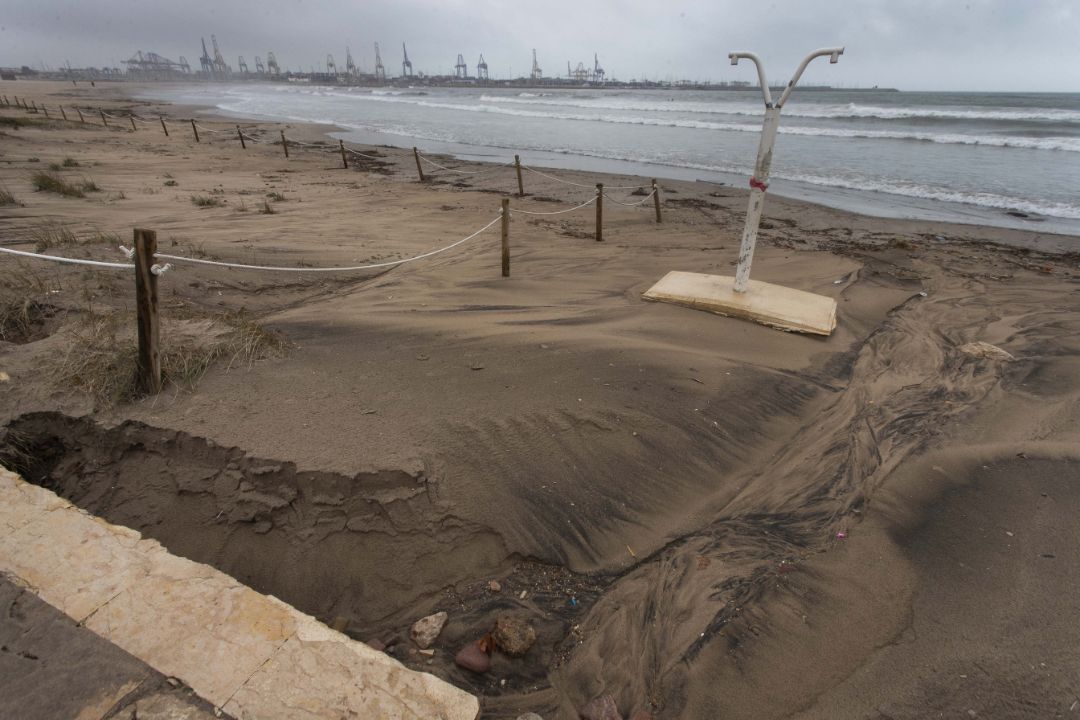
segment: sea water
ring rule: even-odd
[[[771,192],[874,215],[968,222],[1080,235],[1080,94],[796,90],[783,109],[772,169]],[[153,97],[212,107],[226,114],[335,124],[344,131],[335,135],[355,142],[419,147],[422,151],[448,153],[467,159],[505,161],[520,153],[525,164],[745,185],[753,169],[764,106],[759,91],[643,90],[618,89],[370,88],[265,83],[209,84],[158,87],[144,93]]]

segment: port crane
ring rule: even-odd
[[[542,78],[542,71],[538,63],[535,49],[533,49],[532,54],[532,67],[530,76],[532,80],[538,80]]]
[[[413,77],[413,66],[408,56],[406,47],[404,41],[402,45],[403,50],[402,77]]]
[[[201,70],[208,76],[213,76],[214,70],[213,60],[209,54],[205,42],[205,38],[201,38],[202,48],[202,54],[200,58]]]
[[[477,80],[489,80],[489,75],[488,64],[486,63],[481,52],[477,66]]]
[[[375,72],[376,82],[385,83],[386,79],[386,74],[385,67],[381,58],[380,48],[377,42],[374,44],[375,50]]]
[[[463,55],[459,53],[457,57],[457,61],[455,65],[455,79],[468,79],[467,70],[467,66],[463,58]]]
[[[213,60],[213,67],[215,72],[218,76],[223,78],[227,76],[231,73],[231,69],[226,63],[222,54],[219,49],[216,37],[213,33],[211,36],[214,55]]]

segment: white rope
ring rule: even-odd
[[[585,207],[597,201],[596,195],[594,197],[583,203],[575,207],[568,209],[557,211],[551,211],[545,212],[520,210],[515,208],[511,208],[511,214],[540,215],[556,215],[568,213]]]
[[[351,149],[352,148],[345,147],[346,151],[354,155],[365,158],[375,160],[384,160],[386,157],[382,157],[365,154]]]
[[[246,133],[241,132],[241,135],[246,139],[257,144],[264,144],[265,141],[251,136]]]
[[[622,202],[611,197],[604,193],[604,198],[622,206],[631,207],[637,207],[641,206],[652,197],[656,191],[654,190],[638,202],[632,203],[628,203]]]
[[[467,171],[444,166],[431,160],[422,154],[418,153],[420,159],[429,164],[436,167],[447,171],[465,175],[477,175],[498,170],[513,164],[513,161],[500,164],[476,171]]]
[[[132,269],[136,266],[132,264],[120,263],[106,262],[73,258],[69,258],[21,251],[8,248],[0,247],[0,252],[16,255],[65,263],[115,268]]]
[[[319,149],[332,149],[332,146],[323,144],[317,144],[307,143],[295,140],[288,140],[289,144],[304,147],[313,147]]]
[[[466,237],[436,250],[405,259],[359,266],[343,267],[289,267],[250,265],[214,261],[164,254],[156,254],[155,257],[185,262],[242,269],[291,272],[340,272],[372,269],[395,266],[429,257],[444,252],[460,245],[474,238],[491,227],[501,219],[501,214],[480,229]]]
[[[437,168],[451,172],[468,175],[473,175],[478,174],[483,171],[467,171],[446,167],[429,159],[422,154],[419,154],[420,159],[429,164]]]
[[[526,165],[521,165],[522,168],[539,175],[562,183],[579,187],[595,187],[592,185],[579,183],[563,179],[547,173],[542,172]],[[647,187],[644,185],[639,185],[635,186],[604,186],[607,189],[632,190]]]
[[[196,127],[204,132],[208,133],[217,134],[226,133],[232,131],[219,130],[215,130],[207,128],[197,123],[196,122]]]

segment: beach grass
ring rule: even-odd
[[[66,354],[53,363],[50,373],[52,382],[58,387],[78,389],[93,398],[99,406],[109,406],[134,400],[141,395],[137,381],[137,352],[132,331],[134,319],[125,314],[114,313],[107,315],[92,315],[75,329]],[[214,363],[224,361],[227,370],[240,365],[250,365],[260,359],[280,356],[288,344],[279,334],[268,330],[243,313],[230,312],[209,318],[209,329],[194,338],[179,333],[172,335],[164,327],[160,357],[163,382],[176,388],[191,391]]]
[[[73,182],[63,177],[57,172],[53,170],[47,171],[36,171],[31,175],[31,180],[36,190],[39,191],[56,193],[66,197],[83,198],[89,192],[100,192],[101,188],[92,179],[84,177],[81,181]]]
[[[221,207],[224,203],[220,198],[216,197],[201,195],[191,195],[191,202],[198,207]]]

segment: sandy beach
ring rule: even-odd
[[[0,255],[0,461],[89,511],[248,583],[481,697],[482,718],[575,718],[591,702],[610,695],[623,718],[781,718],[1070,717],[1080,709],[1075,503],[1080,502],[1080,238],[1000,228],[874,218],[770,196],[753,268],[755,278],[836,298],[839,324],[830,338],[810,337],[640,298],[668,270],[733,274],[747,197],[744,187],[664,180],[660,224],[651,207],[604,203],[603,242],[596,242],[593,207],[558,215],[512,215],[510,278],[500,276],[499,224],[446,252],[400,266],[326,273],[252,271],[178,261],[159,279],[163,345],[176,361],[164,393],[131,399],[124,391],[135,337],[131,272]],[[602,181],[617,201],[640,202],[650,179],[560,170],[524,174],[526,196],[518,199],[515,170],[434,157],[421,183],[409,148],[355,146],[344,169],[332,127],[239,120],[250,143],[241,149],[235,122],[196,108],[133,100],[139,85],[0,82],[0,92],[47,107],[51,117],[0,107],[0,184],[14,199],[0,208],[0,246],[25,251],[124,263],[134,227],[156,230],[161,253],[215,261],[298,269],[382,264],[443,248],[496,221],[504,196],[515,211],[555,212],[584,203]],[[496,652],[484,675],[454,665],[455,653],[487,633],[501,612],[528,620],[539,639],[521,659]],[[408,642],[411,623],[438,610],[450,616],[430,659]],[[77,198],[34,189],[33,173],[47,171],[87,189]],[[107,121],[87,109],[169,123]],[[195,143],[189,118],[208,132]]]

